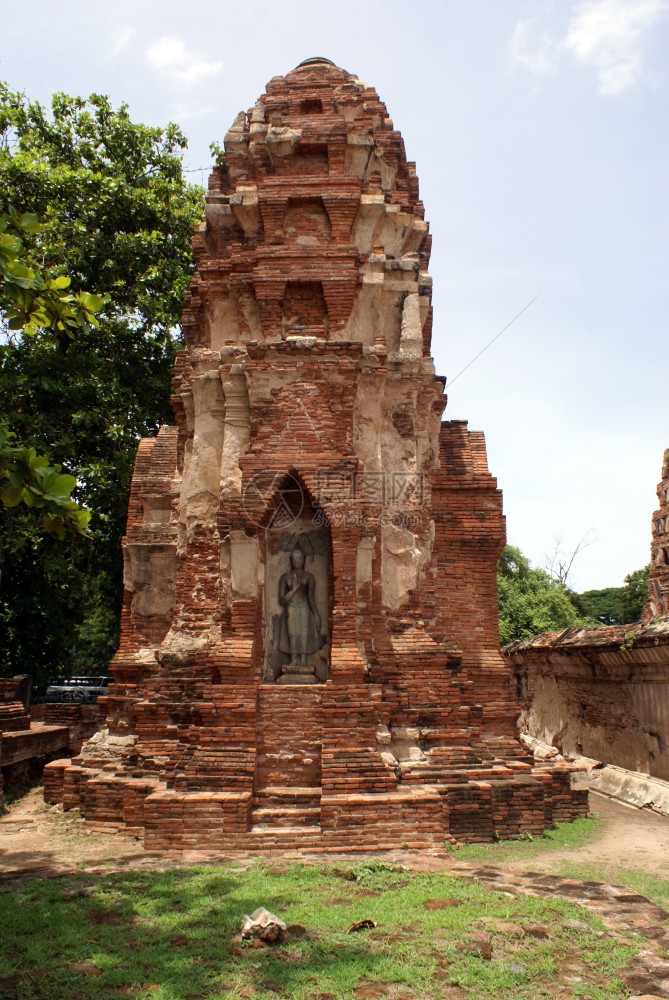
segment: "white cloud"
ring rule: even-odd
[[[136,28],[128,27],[121,31],[115,32],[112,38],[112,46],[108,53],[108,58],[113,58],[127,47],[130,40],[136,33]]]
[[[210,77],[215,76],[222,68],[222,62],[207,62],[197,54],[188,50],[181,40],[171,36],[164,36],[146,49],[146,57],[152,69],[165,74],[175,82],[182,85],[191,86],[199,83]]]
[[[538,40],[534,41],[532,37],[537,25],[547,11],[542,14],[526,20],[520,19],[515,28],[509,44],[512,70],[518,67],[524,68],[537,75],[546,75],[554,73],[557,65],[558,47],[549,32],[542,32]]]
[[[555,73],[560,59],[567,53],[584,64],[595,68],[598,76],[598,93],[603,96],[619,96],[640,83],[643,71],[644,42],[648,32],[661,18],[667,9],[668,0],[581,0],[574,6],[564,37],[559,40],[547,30],[541,30],[541,25],[553,13],[554,3],[544,4],[535,16],[517,22],[509,44],[512,70],[522,68],[537,76],[544,76]]]
[[[199,103],[179,102],[173,108],[172,112],[175,121],[180,122],[194,119],[202,117],[218,110],[215,105],[211,105],[203,106]]]
[[[662,16],[666,8],[666,0],[583,0],[576,7],[570,21],[564,43],[566,47],[578,60],[596,67],[599,81],[598,92],[604,96],[618,96],[638,83],[641,75],[644,37]]]

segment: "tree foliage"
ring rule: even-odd
[[[570,625],[591,623],[580,613],[573,600],[573,595],[560,583],[552,578],[545,570],[531,566],[529,561],[518,548],[506,545],[498,565],[498,585],[500,620],[500,635],[502,645],[543,632],[563,629]]]
[[[605,625],[612,625],[634,623],[640,620],[644,603],[648,595],[648,585],[650,570],[650,565],[626,575],[624,587],[611,587],[598,590],[591,590],[575,596],[574,600],[582,614],[588,616]]]
[[[51,276],[30,260],[25,243],[25,236],[42,234],[43,229],[36,215],[29,213],[19,214],[12,204],[0,216],[0,308],[2,312],[2,321],[10,331],[19,331],[27,335],[66,335],[71,338],[78,332],[98,326],[96,316],[110,296],[81,291],[74,295],[69,289],[72,280],[66,275]]]
[[[56,94],[49,110],[0,84],[0,212],[12,205],[20,217],[37,216],[40,228],[22,233],[34,274],[42,274],[50,291],[69,298],[69,309],[97,305],[84,297],[93,289],[111,293],[93,324],[72,326],[63,315],[50,326],[51,337],[33,336],[10,329],[15,319],[36,314],[28,299],[5,297],[0,303],[5,319],[5,335],[0,343],[0,413],[20,444],[39,455],[46,451],[65,475],[77,475],[73,498],[91,510],[90,539],[79,538],[65,549],[41,531],[35,510],[22,508],[10,517],[0,509],[0,558],[3,563],[3,585],[0,594],[0,673],[31,670],[42,684],[51,674],[103,670],[116,645],[121,594],[120,538],[124,530],[128,489],[138,440],[172,419],[169,400],[174,355],[179,345],[178,323],[192,268],[191,235],[202,210],[203,191],[185,184],[180,164],[186,139],[175,124],[163,129],[132,123],[126,105],[114,110],[106,96],[93,95],[87,100]]]
[[[74,295],[69,291],[70,279],[66,276],[51,277],[29,260],[24,241],[25,234],[39,234],[42,228],[35,215],[18,213],[12,205],[0,217],[0,315],[9,330],[20,331],[25,335],[48,337],[65,334],[70,337],[97,324],[96,316],[109,297],[82,291]],[[42,512],[40,526],[43,531],[56,533],[62,541],[68,529],[84,534],[90,519],[90,512],[70,498],[77,482],[76,477],[62,472],[61,465],[51,466],[47,457],[16,441],[16,435],[0,422],[0,488],[0,502],[8,509],[24,504]]]

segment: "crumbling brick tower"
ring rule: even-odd
[[[642,621],[646,623],[669,614],[669,448],[663,454],[662,477],[657,487],[659,507],[654,513],[652,520],[651,566],[648,597],[643,610]]]
[[[439,422],[447,399],[431,358],[430,242],[414,166],[375,91],[326,59],[308,59],[285,77],[275,77],[249,114],[240,113],[225,139],[225,159],[211,174],[205,217],[195,236],[196,270],[184,315],[185,347],[175,363],[174,398],[177,425],[140,444],[129,504],[121,646],[111,666],[116,681],[106,699],[107,725],[74,761],[49,766],[46,795],[80,807],[86,819],[144,832],[147,848],[372,847],[512,837],[584,811],[583,795],[570,790],[568,769],[535,769],[516,741],[517,705],[509,668],[498,652],[496,565],[505,537],[500,493],[487,468],[483,435],[460,421]]]

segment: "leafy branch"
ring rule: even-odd
[[[44,532],[53,533],[63,540],[67,528],[85,535],[91,513],[70,498],[77,483],[76,477],[62,472],[61,465],[50,466],[46,456],[37,454],[33,447],[16,447],[12,442],[15,435],[0,424],[0,473],[7,484],[0,493],[0,500],[6,508],[16,507],[20,504],[45,510],[41,525]]]
[[[27,336],[66,337],[74,339],[76,332],[98,327],[96,315],[108,300],[109,295],[97,295],[83,291],[73,294],[68,291],[71,282],[68,276],[51,277],[30,260],[23,237],[39,234],[43,229],[36,215],[29,213],[20,214],[10,205],[0,217],[0,306],[3,322],[9,330],[20,331]],[[60,465],[50,466],[47,456],[38,454],[34,448],[15,444],[15,434],[0,422],[0,501],[6,509],[23,505],[45,511],[40,525],[44,532],[53,533],[63,540],[67,530],[86,535],[91,513],[70,497],[77,484],[77,477],[63,472]]]
[[[68,291],[72,279],[63,275],[52,278],[29,259],[23,236],[27,234],[36,235],[44,230],[36,215],[29,213],[20,214],[10,205],[8,210],[0,215],[0,306],[6,326],[11,330],[34,336],[44,332],[57,335],[64,334],[72,340],[78,330],[98,327],[96,315],[109,300],[109,295],[98,295],[83,291],[73,294]]]

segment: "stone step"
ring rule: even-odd
[[[320,828],[320,807],[295,807],[278,806],[274,807],[264,807],[252,809],[252,827],[270,827],[316,827]]]
[[[322,792],[320,786],[286,786],[271,785],[262,787],[256,789],[253,803],[262,801],[271,800],[275,802],[295,803],[307,800],[320,800]]]
[[[249,846],[254,848],[259,847],[276,847],[286,849],[297,849],[320,844],[322,834],[320,826],[273,827],[265,826],[253,826],[251,829]]]
[[[475,765],[459,768],[431,765],[401,766],[403,783],[417,782],[436,783],[465,783],[470,780],[489,780],[497,778],[509,778],[519,773],[514,769],[507,768],[502,765],[496,766]]]

